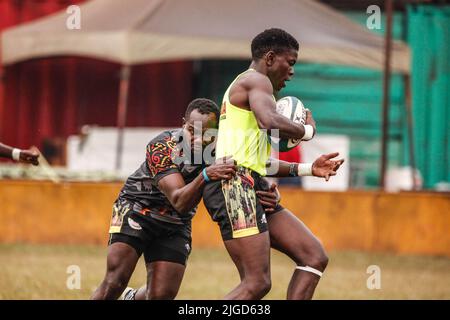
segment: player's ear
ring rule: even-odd
[[[182,126],[185,126],[186,122],[186,118],[184,116],[182,119]]]
[[[271,50],[269,51],[265,54],[266,65],[270,67],[271,66],[274,64],[275,58],[275,52]]]

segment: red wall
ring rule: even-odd
[[[59,57],[30,60],[3,67],[3,105],[0,100],[0,142],[24,148],[33,145],[41,146],[44,138],[64,137],[77,133],[83,124],[97,124],[101,126],[112,126],[116,125],[120,65],[94,59],[74,57]],[[185,109],[192,97],[192,63],[185,61],[133,66],[128,104],[127,126],[178,126]],[[85,0],[0,0],[0,30],[44,16],[64,9],[71,4],[81,4]]]

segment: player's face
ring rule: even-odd
[[[271,79],[272,84],[275,91],[279,91],[286,86],[286,81],[290,81],[294,74],[294,66],[297,60],[298,55],[298,51],[294,49],[290,49],[278,54],[274,54],[273,62],[270,68],[269,78]]]
[[[210,134],[205,134],[207,130],[212,129],[217,129],[218,123],[214,113],[201,114],[196,108],[191,113],[188,119],[186,119],[183,128],[184,132],[184,136],[190,143],[191,149],[194,153],[196,152],[200,152],[208,145],[214,141],[214,136],[208,135]]]

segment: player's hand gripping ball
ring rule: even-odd
[[[291,96],[287,96],[277,101],[276,106],[276,111],[280,114],[294,122],[304,125],[306,120],[306,109],[303,104],[298,98]],[[271,144],[273,148],[281,152],[289,151],[301,143],[301,139],[282,139],[274,137],[271,137]]]

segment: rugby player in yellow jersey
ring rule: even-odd
[[[311,175],[328,179],[335,174],[343,160],[334,160],[336,153],[321,156],[312,164],[298,164],[269,159],[270,147],[268,137],[264,131],[278,130],[280,138],[311,139],[315,132],[315,123],[309,111],[305,125],[295,123],[276,112],[276,104],[273,94],[281,90],[294,74],[293,67],[297,60],[299,44],[291,35],[280,29],[271,28],[254,37],[251,45],[252,61],[249,69],[240,75],[233,81],[224,95],[220,118],[216,150],[216,158],[231,156],[237,163],[236,175],[230,180],[211,181],[204,188],[203,197],[206,208],[211,216],[219,225],[225,246],[240,274],[241,282],[224,298],[229,299],[260,299],[268,293],[271,287],[270,260],[270,247],[287,254],[297,265],[290,282],[287,292],[287,299],[311,299],[320,278],[328,263],[328,259],[322,244],[300,220],[288,210],[279,205],[270,213],[265,213],[262,202],[257,197],[258,193],[269,189],[268,182],[261,177],[267,175],[267,162],[277,161],[278,170],[272,175],[282,176]]]

